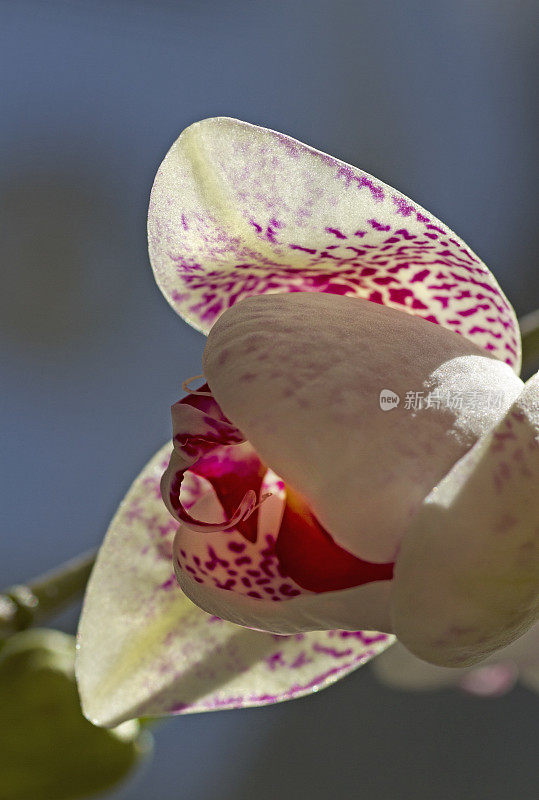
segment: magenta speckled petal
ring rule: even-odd
[[[161,502],[159,483],[171,449],[169,444],[156,454],[133,484],[115,516],[102,547],[87,590],[78,636],[77,676],[84,713],[97,725],[112,726],[136,716],[176,714],[269,704],[299,697],[332,684],[383,650],[394,640],[391,636],[370,631],[349,632],[330,630],[285,637],[243,629],[209,615],[192,604],[179,589],[172,570],[172,543],[178,525]],[[209,490],[207,481],[187,473],[182,491],[183,507],[196,509]]]
[[[229,118],[214,118],[199,122],[186,129],[172,147],[158,171],[152,191],[148,223],[150,256],[156,279],[167,300],[184,319],[198,329],[207,333],[220,314],[239,300],[252,295],[287,292],[321,292],[365,298],[438,323],[478,344],[518,370],[520,359],[520,336],[513,310],[489,270],[469,248],[439,220],[399,192],[358,169],[279,133]]]
[[[228,530],[223,527],[213,533],[206,533],[191,526],[181,525],[175,538],[173,548],[174,566],[181,586],[184,573],[197,583],[244,595],[256,600],[283,601],[302,594],[304,590],[288,576],[282,573],[274,547],[278,535],[283,506],[283,500],[277,494],[268,499],[260,509],[258,522],[257,541],[251,542],[237,529]],[[227,518],[211,485],[204,496],[204,502],[198,501],[195,507],[197,515],[215,520]],[[264,485],[270,483],[266,478]],[[223,453],[221,459],[227,458]]]
[[[519,637],[538,620],[539,610],[539,373],[529,381],[499,423],[479,440],[429,495],[404,536],[396,565],[392,596],[392,612],[395,633],[413,653],[427,661],[444,666],[464,666],[476,663]]]

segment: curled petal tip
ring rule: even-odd
[[[187,379],[182,382],[182,387],[183,391],[187,392],[192,395],[195,395],[211,397],[212,395],[210,390],[205,391],[201,389],[197,390],[192,389],[189,385],[192,381],[199,379],[204,379],[204,374],[198,374]]]
[[[192,517],[181,507],[181,514],[176,510],[176,516],[181,518],[180,520],[183,526],[194,532],[207,533],[228,533],[239,525],[238,524],[248,519],[253,513],[257,509],[271,496],[271,492],[262,495],[258,503],[256,493],[252,490],[248,490],[235,511],[228,520],[221,522],[211,523],[198,520]]]
[[[219,532],[226,533],[234,529],[242,521],[248,519],[255,509],[261,505],[263,499],[257,504],[257,498],[254,490],[248,490],[240,503],[228,520],[213,523],[199,520],[191,516],[181,503],[180,496],[180,487],[183,477],[183,471],[174,471],[171,479],[168,468],[163,477],[161,483],[161,493],[166,506],[180,523],[191,531],[202,533],[215,533]]]
[[[227,532],[233,529],[242,521],[247,519],[265,498],[261,498],[257,506],[257,494],[251,490],[247,491],[239,504],[228,520],[216,522],[208,522],[196,519],[190,515],[182,503],[180,495],[185,473],[190,469],[196,469],[196,465],[217,449],[245,442],[243,434],[225,418],[206,384],[201,387],[201,391],[190,391],[188,386],[191,381],[204,376],[198,375],[184,381],[183,387],[190,392],[188,396],[172,406],[174,452],[162,477],[160,487],[163,500],[167,508],[176,520],[191,530],[197,532]],[[199,400],[198,394],[204,398]]]

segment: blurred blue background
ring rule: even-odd
[[[245,0],[126,1],[112,0],[0,1],[1,123],[0,204],[2,283],[0,322],[2,337],[2,525],[0,585],[28,578],[98,543],[130,480],[169,434],[169,405],[178,398],[182,379],[199,372],[204,339],[174,316],[154,285],[146,253],[145,220],[149,191],[157,167],[173,140],[188,123],[212,115],[234,116],[280,130],[364,168],[417,200],[459,233],[491,267],[520,315],[539,305],[536,218],[536,6],[532,0],[373,1],[303,0],[256,2]],[[525,800],[537,797],[536,698],[521,688],[498,700],[481,701],[449,692],[409,696],[378,686],[366,668],[319,696],[272,708],[173,719],[158,730],[156,757],[129,789],[128,800],[155,798],[293,800],[327,798]],[[65,629],[75,626],[74,614],[63,617]]]

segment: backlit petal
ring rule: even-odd
[[[220,318],[210,333],[204,355],[204,371],[213,392],[225,414],[241,429],[263,461],[302,495],[322,525],[339,545],[363,560],[387,563],[394,560],[404,531],[426,495],[484,432],[497,421],[521,390],[522,383],[508,366],[486,354],[466,339],[416,317],[366,301],[323,294],[301,293],[251,298],[236,305]],[[450,408],[446,402],[417,409],[407,407],[407,395],[419,392],[472,399]],[[389,388],[401,398],[399,406],[388,412],[380,409],[380,392]]]
[[[365,298],[436,322],[468,338],[518,369],[520,358],[520,338],[514,312],[487,267],[454,233],[413,201],[363,171],[279,133],[226,117],[200,121],[185,130],[169,151],[156,176],[152,192],[148,224],[150,257],[158,284],[172,307],[195,327],[207,333],[220,314],[236,302],[251,295],[280,292],[321,292]]]
[[[396,566],[392,604],[395,631],[405,646],[424,660],[445,666],[462,666],[475,663],[522,635],[536,621],[539,611],[539,507],[537,490],[539,483],[539,374],[530,380],[502,420],[469,451],[430,494],[404,536]]]
[[[111,726],[137,716],[183,713],[268,704],[297,697],[328,686],[371,658],[392,642],[392,637],[368,631],[359,632],[327,631],[284,637],[244,629],[210,616],[192,604],[178,588],[172,569],[172,541],[178,525],[162,504],[159,487],[162,470],[167,466],[170,444],[157,453],[137,478],[115,516],[102,547],[88,587],[78,634],[77,675],[84,713],[98,725]],[[194,511],[205,495],[204,481],[188,474],[181,492],[184,506]]]

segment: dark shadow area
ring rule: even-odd
[[[244,764],[244,778],[231,790],[222,796],[224,800],[265,800],[303,798],[317,800],[371,797],[377,800],[414,800],[432,798],[478,800],[535,800],[539,774],[536,755],[537,730],[535,702],[531,694],[522,689],[493,701],[475,699],[450,691],[421,694],[395,692],[377,685],[367,667],[317,696],[300,700],[286,706],[243,712],[251,717],[250,724],[254,736],[260,723],[273,723],[270,735],[266,737],[256,763]]]

